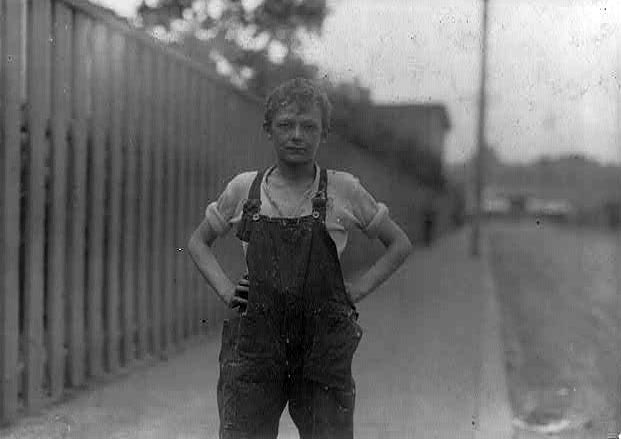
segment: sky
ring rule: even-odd
[[[619,123],[620,96],[617,75],[621,67],[621,7],[616,0],[489,0],[488,66],[486,140],[505,161],[522,162],[546,155],[582,153],[604,162],[621,163]],[[446,139],[445,158],[449,163],[466,160],[475,151],[481,52],[481,0],[327,0],[332,13],[327,18],[320,38],[306,39],[301,53],[310,61],[317,63],[328,77],[335,81],[357,78],[371,89],[373,99],[378,102],[434,102],[446,105],[453,126]],[[131,14],[137,0],[98,0],[126,15]]]

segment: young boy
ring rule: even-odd
[[[314,160],[319,146],[326,139],[330,125],[330,104],[325,93],[309,79],[294,79],[279,86],[268,98],[263,126],[275,149],[276,163],[265,171],[242,173],[233,178],[217,200],[207,206],[205,217],[190,239],[188,247],[199,270],[227,306],[239,308],[239,314],[223,323],[218,396],[221,439],[240,438],[277,438],[280,417],[286,404],[302,439],[326,439],[353,438],[353,418],[355,387],[351,372],[351,362],[362,333],[354,305],[373,291],[401,265],[411,251],[411,244],[406,235],[392,220],[385,205],[376,201],[350,173],[321,169]],[[387,251],[366,273],[351,283],[344,282],[339,261],[350,229],[361,228],[371,238],[379,238]],[[223,235],[233,226],[243,246],[249,274],[235,285],[222,270],[210,248],[216,238]]]

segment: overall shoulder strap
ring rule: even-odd
[[[260,187],[265,170],[260,170],[253,181],[248,193],[248,197],[244,203],[242,216],[236,235],[239,239],[245,242],[249,242],[251,229],[252,228],[251,224],[256,218],[257,220],[260,210],[261,203],[260,194]]]
[[[250,187],[248,196],[248,200],[261,200],[260,193],[261,195],[260,188],[262,182],[263,176],[266,171],[265,169],[258,171],[256,176],[252,183],[251,187]]]
[[[312,199],[313,211],[313,215],[316,219],[320,219],[322,222],[325,221],[326,215],[327,193],[327,170],[323,168],[320,171],[320,175],[318,189],[315,195]]]
[[[327,169],[323,168],[320,171],[320,175],[318,187],[317,196],[324,198],[327,196]]]

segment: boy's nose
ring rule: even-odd
[[[302,137],[302,132],[301,128],[299,124],[295,124],[293,134],[294,138],[298,139]]]

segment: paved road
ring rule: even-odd
[[[617,429],[619,396],[621,354],[619,350],[621,306],[620,286],[621,236],[609,231],[525,222],[518,224],[498,224],[490,228],[492,263],[504,322],[508,367],[508,381],[512,390],[516,418],[540,431],[560,430],[557,439],[602,439]],[[515,439],[538,437],[521,429]],[[531,424],[543,424],[536,428]]]
[[[443,239],[432,249],[417,251],[385,285],[360,305],[361,321],[365,333],[354,361],[354,372],[357,384],[356,437],[362,439],[389,438],[473,438],[478,428],[478,415],[481,361],[481,323],[484,319],[485,302],[478,265],[467,257],[466,234],[459,233]],[[164,363],[133,373],[118,381],[83,394],[72,400],[48,409],[40,416],[23,419],[10,430],[0,431],[0,436],[15,439],[42,437],[51,438],[213,438],[217,429],[216,391],[218,340],[208,340]],[[297,438],[295,430],[285,410],[279,438]]]

